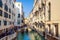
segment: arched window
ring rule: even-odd
[[[5,3],[5,8],[3,8],[7,11],[8,11],[8,7]]]
[[[49,9],[48,10],[49,16],[49,20],[51,20],[51,3],[50,2],[48,3]]]
[[[49,12],[48,10],[49,14],[51,10],[51,3],[49,1],[48,5],[49,7]]]
[[[2,0],[0,0],[0,6],[2,9],[3,2],[2,4]]]

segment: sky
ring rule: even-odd
[[[30,13],[33,8],[34,0],[16,0],[17,2],[21,2],[23,4],[23,8],[24,16],[27,17],[28,17]]]

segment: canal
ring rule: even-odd
[[[31,32],[25,32],[23,33],[19,32],[17,36],[17,40],[45,40],[44,37],[43,37],[39,35],[38,34],[38,33],[34,31],[29,31]]]

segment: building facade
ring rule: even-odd
[[[12,37],[12,35],[16,34],[15,31],[12,28],[14,28],[14,16],[15,16],[15,11],[14,10],[15,10],[14,2],[15,2],[15,0],[0,0],[0,40],[10,40],[13,39],[15,36],[13,38],[9,38],[9,37]],[[12,30],[12,31],[11,31]],[[10,31],[11,31],[11,32]],[[11,33],[12,32],[12,33]],[[9,36],[8,36],[9,35]]]
[[[23,21],[24,16],[22,3],[18,2],[15,2],[15,7],[16,5],[15,9],[16,8],[15,20],[15,26],[21,27],[21,25],[22,27],[24,22]]]
[[[48,39],[51,40],[49,39],[56,40],[60,40],[60,17],[59,19],[60,15],[59,16],[60,10],[59,12],[60,8],[60,4],[59,6],[60,0],[49,0],[47,1],[46,2],[46,15],[45,13],[46,17],[46,27],[45,25],[46,31],[45,31],[47,34],[47,39]]]
[[[34,7],[32,11],[31,10],[30,19],[31,20],[30,23],[34,25],[35,28],[40,34],[45,36],[45,39],[50,40],[60,40],[60,20],[59,22],[60,18],[59,19],[60,14],[59,16],[60,10],[59,12],[60,8],[60,4],[59,6],[60,0],[35,0],[34,5]]]

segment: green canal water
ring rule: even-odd
[[[45,40],[44,37],[43,37],[39,35],[37,35],[39,34],[33,31],[29,32],[28,33],[26,32],[23,33],[19,32],[17,36],[17,40]]]

